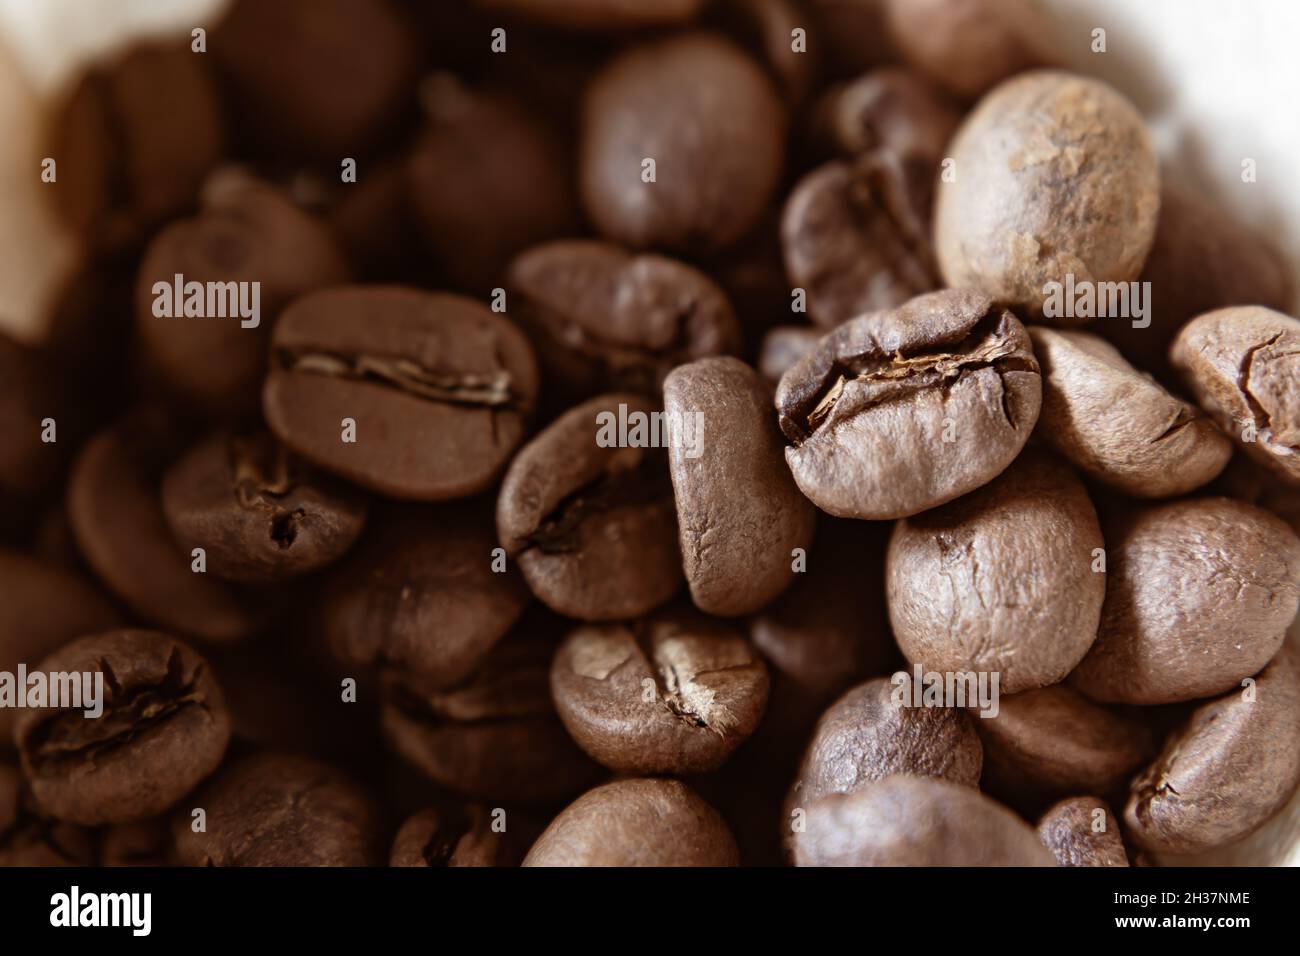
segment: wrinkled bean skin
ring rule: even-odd
[[[1093,797],[1077,797],[1062,801],[1050,808],[1038,823],[1039,836],[1061,866],[1090,867],[1127,867],[1129,863],[1120,833],[1119,825],[1105,802]]]

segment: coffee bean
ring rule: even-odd
[[[1050,808],[1038,823],[1039,837],[1061,866],[1086,867],[1125,867],[1129,865],[1118,824],[1105,802],[1093,797],[1076,797],[1062,801]]]
[[[910,662],[927,670],[943,672],[988,672],[1000,674],[1000,693],[1010,694],[1059,682],[1079,663],[1095,640],[1106,588],[1105,575],[1093,567],[1103,548],[1102,532],[1087,492],[1066,465],[1037,451],[1026,451],[998,478],[971,494],[932,511],[898,522],[889,547],[886,590],[891,623],[898,645]]]
[[[533,593],[556,612],[583,620],[619,620],[635,617],[667,602],[680,587],[682,573],[667,456],[662,448],[604,446],[597,441],[603,414],[617,421],[623,408],[627,415],[650,416],[658,410],[650,400],[631,394],[610,394],[587,401],[562,415],[515,455],[502,485],[497,507],[497,532],[511,560],[517,560]]]
[[[794,580],[793,557],[795,549],[807,550],[814,530],[814,507],[798,491],[782,458],[783,442],[770,413],[770,396],[753,370],[735,358],[713,358],[680,366],[667,377],[664,392],[665,412],[670,421],[696,421],[695,446],[675,441],[668,450],[685,573],[695,605],[712,615],[737,616],[758,611]]]
[[[752,734],[762,716],[767,699],[768,679],[763,662],[741,632],[690,610],[671,609],[628,624],[585,626],[572,632],[557,651],[550,672],[550,686],[556,709],[570,734],[590,756],[616,772],[631,774],[690,774],[716,769]]]
[[[406,820],[398,831],[390,853],[389,866],[413,868],[517,866],[528,846],[517,846],[509,831],[497,832],[493,827],[493,817],[485,807],[477,805],[451,805],[420,811]]]
[[[699,270],[664,256],[632,254],[613,244],[589,240],[563,240],[535,246],[514,259],[508,273],[510,313],[527,332],[538,353],[548,385],[573,402],[611,389],[657,394],[671,367],[708,356],[737,353],[740,347],[740,328],[726,296],[714,281]]]
[[[587,866],[736,866],[739,854],[734,839],[722,817],[688,787],[675,779],[633,779],[618,780],[587,792],[556,817],[530,850],[522,865],[532,867]]]
[[[167,526],[157,488],[166,458],[177,443],[177,423],[147,407],[100,433],[85,445],[73,467],[68,490],[68,511],[79,548],[98,577],[139,616],[168,630],[206,642],[226,643],[248,638],[259,626],[261,614],[214,577],[192,570],[194,558],[180,549]]]
[[[775,387],[787,370],[817,345],[824,333],[820,330],[804,326],[779,326],[768,331],[764,336],[758,361],[758,369],[769,386]]]
[[[105,829],[101,839],[99,864],[105,867],[159,867],[171,865],[171,843],[170,830],[165,816],[147,820],[118,824]]]
[[[1133,497],[1152,498],[1183,494],[1205,484],[1221,471],[1231,454],[1231,444],[1216,427],[1193,406],[1182,401],[1127,363],[1113,346],[1097,336],[1078,331],[1060,331],[1032,326],[1029,331],[1043,375],[1043,402],[1036,433],[1094,479]]]
[[[59,481],[77,437],[71,433],[76,414],[67,396],[58,385],[59,380],[49,355],[0,333],[0,502],[0,535],[25,521],[27,508]],[[41,441],[47,429],[46,419],[54,420],[56,437],[60,430],[68,440],[62,443]]]
[[[257,408],[257,387],[265,373],[267,344],[274,321],[289,301],[312,290],[346,283],[349,271],[342,253],[325,225],[302,211],[272,187],[231,170],[209,179],[199,216],[173,223],[156,234],[145,253],[136,280],[135,323],[147,356],[172,390],[208,411],[240,413]],[[217,283],[236,292],[237,301],[225,292],[219,303],[205,298],[203,315],[176,314],[173,291],[178,274],[188,283]],[[257,301],[259,316],[248,317],[236,309],[236,302],[250,306]],[[158,283],[172,308],[160,316]],[[252,298],[255,283],[258,299]]]
[[[551,128],[532,117],[518,102],[502,96],[471,91],[446,74],[427,78],[422,89],[428,126],[409,158],[407,172],[414,212],[435,259],[456,286],[485,294],[498,284],[511,257],[533,243],[576,232],[578,217],[571,159]]]
[[[797,866],[1050,866],[1056,863],[1033,829],[1001,805],[980,794],[978,790],[941,779],[896,774],[848,793],[833,793],[807,806],[805,829],[794,833],[794,859]]]
[[[417,67],[414,33],[388,0],[340,0],[326,9],[310,0],[282,0],[269,4],[253,0],[235,0],[213,32],[210,45],[246,139],[262,153],[329,158],[337,165],[339,156],[358,156],[384,137],[405,108]]]
[[[94,861],[94,842],[93,831],[79,826],[42,817],[33,808],[30,794],[24,789],[22,776],[18,768],[0,764],[0,867],[40,867],[91,866]]]
[[[517,13],[532,20],[561,28],[593,30],[620,30],[632,28],[676,25],[690,21],[704,7],[706,0],[623,0],[615,5],[603,0],[565,0],[559,4],[551,0],[482,0],[480,6],[506,13]]]
[[[103,674],[102,715],[88,718],[82,709],[62,709],[53,705],[22,711],[15,724],[15,739],[33,796],[43,812],[59,819],[89,825],[144,819],[170,808],[219,764],[230,736],[230,720],[221,693],[204,659],[185,645],[159,632],[117,629],[81,638],[55,652],[36,667],[44,673]]]
[[[984,750],[983,789],[1000,799],[1036,814],[1050,802],[1083,792],[1111,797],[1123,788],[1134,772],[1152,756],[1157,743],[1147,714],[1095,704],[1067,685],[1058,684],[1001,698],[998,715],[975,721]]]
[[[1001,80],[1052,59],[1052,50],[1045,40],[1051,31],[1033,0],[883,0],[888,31],[907,60],[956,95],[968,99],[977,97]]]
[[[524,432],[536,400],[538,384],[535,362],[527,342],[514,326],[469,298],[396,287],[349,287],[312,294],[296,301],[284,313],[273,334],[274,361],[263,392],[263,407],[269,426],[291,450],[322,468],[389,497],[432,501],[473,495],[492,484]],[[344,419],[355,423],[355,433],[349,441]]]
[[[1187,853],[1223,845],[1240,839],[1261,826],[1287,801],[1300,781],[1300,751],[1295,744],[1300,728],[1300,656],[1293,647],[1282,651],[1245,689],[1238,688],[1196,707],[1184,727],[1172,735],[1153,764],[1134,779],[1124,817],[1132,837],[1146,849]]]
[[[756,226],[781,176],[785,110],[772,85],[755,62],[735,45],[711,33],[691,33],[639,45],[618,57],[593,80],[584,100],[581,151],[581,192],[588,216],[605,237],[639,248],[651,246],[698,254],[712,252],[737,242]]]
[[[978,721],[957,707],[913,707],[897,702],[897,688],[890,678],[879,677],[858,686],[842,695],[821,717],[809,743],[787,802],[791,808],[808,808],[829,794],[851,792],[895,774],[942,778],[967,787],[978,788],[982,763],[982,747],[974,726]]]
[[[1175,340],[1170,353],[1171,361],[1201,405],[1249,456],[1277,472],[1293,485],[1300,484],[1300,320],[1260,306],[1241,306],[1211,312],[1188,323]]]
[[[316,570],[336,560],[354,544],[364,525],[368,504],[357,492],[302,465],[267,433],[222,431],[200,442],[167,470],[162,483],[162,506],[172,531],[183,549],[205,548],[209,570],[227,580],[256,583],[280,581]]]
[[[943,278],[952,287],[974,287],[1036,319],[1041,316],[1049,282],[1065,283],[1071,274],[1076,282],[1126,282],[1137,279],[1154,238],[1159,201],[1159,173],[1153,147],[1135,109],[1114,90],[1099,81],[1062,72],[1042,70],[1009,80],[985,97],[965,121],[949,147],[958,176],[938,187],[934,225],[935,246]],[[1088,320],[1061,316],[1047,320],[1064,324]]]
[[[1300,539],[1280,519],[1250,505],[1224,498],[1197,498],[1137,509],[1107,520],[1108,581],[1100,628],[1095,644],[1070,678],[1075,687],[1097,701],[1154,704],[1189,700],[1225,692],[1257,672],[1275,655],[1300,605]]]
[[[775,397],[781,428],[792,444],[785,453],[799,488],[820,508],[840,517],[879,519],[901,517],[932,508],[983,485],[1002,471],[1021,450],[1037,418],[1041,396],[1040,374],[1025,331],[1016,318],[977,292],[949,290],[919,297],[898,308],[858,318],[836,329],[783,376]]]
[[[53,125],[50,156],[58,162],[58,177],[50,191],[62,219],[95,248],[113,251],[137,244],[148,230],[191,207],[205,173],[218,163],[226,147],[222,105],[204,59],[182,46],[141,45],[83,75],[59,109]]]
[[[768,71],[791,106],[797,106],[808,96],[817,78],[822,59],[820,46],[814,42],[803,49],[795,49],[795,30],[802,29],[807,33],[807,17],[802,7],[793,0],[722,0],[708,8],[709,18],[706,24],[732,37],[743,46],[759,53]]]
[[[818,324],[829,328],[867,312],[892,308],[941,285],[929,240],[927,211],[908,184],[902,164],[890,154],[869,154],[853,162],[833,161],[809,173],[796,185],[785,205],[782,221],[782,238],[786,270],[793,283],[807,290],[809,315]]]
[[[1296,495],[1294,486],[1273,470],[1238,452],[1232,458],[1225,469],[1208,490],[1262,507],[1283,519],[1300,536],[1300,495]]]
[[[242,759],[228,766],[178,808],[171,824],[178,860],[185,866],[247,867],[254,866],[374,866],[382,860],[382,820],[370,796],[344,774],[328,764],[296,755],[264,753]],[[207,830],[196,832],[191,809],[203,809]]]
[[[0,673],[16,674],[20,663],[33,669],[38,662],[72,639],[88,633],[105,630],[120,623],[119,614],[99,591],[77,573],[6,549],[0,549]],[[20,711],[0,707],[0,755],[13,747],[13,727]]]
[[[492,552],[497,547],[490,514],[458,506],[424,510],[405,508],[382,515],[356,553],[332,576],[322,608],[324,635],[334,657],[346,668],[372,664],[418,674],[436,687],[453,687],[467,678],[515,623],[529,600],[527,590],[516,568],[495,572]]]
[[[552,645],[523,625],[495,647],[471,677],[457,687],[443,690],[413,672],[390,668],[383,676],[383,731],[390,745],[405,761],[440,786],[475,799],[538,803],[567,798],[599,777],[600,770],[574,744],[557,716],[547,682]]]

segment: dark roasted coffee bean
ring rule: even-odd
[[[55,652],[35,668],[46,674],[69,673],[84,683],[82,675],[95,674],[95,694],[102,679],[101,714],[91,717],[89,702],[83,697],[81,709],[49,705],[21,712],[15,727],[15,740],[32,793],[42,811],[59,819],[90,825],[145,819],[168,809],[218,766],[230,736],[230,719],[221,693],[204,659],[182,643],[157,632],[118,629],[81,638]]]
[[[1039,837],[1061,866],[1084,867],[1125,867],[1129,865],[1118,824],[1106,803],[1094,797],[1075,797],[1060,802],[1048,810],[1038,823]]]
[[[383,674],[383,731],[390,745],[404,760],[440,786],[472,798],[537,803],[566,798],[599,778],[600,770],[573,743],[556,714],[548,684],[551,642],[529,633],[527,621],[517,631],[499,644],[468,680],[453,689],[440,689],[411,671],[391,669]]]
[[[1238,444],[1245,453],[1295,485],[1300,485],[1300,320],[1260,306],[1239,306],[1206,314],[1185,325],[1171,348],[1171,361],[1201,405]]]
[[[532,867],[591,866],[735,866],[739,860],[735,840],[721,815],[679,780],[634,778],[616,781],[587,792],[556,817],[527,854],[523,865]]]
[[[118,824],[106,829],[101,837],[99,865],[106,867],[158,867],[171,865],[171,840],[170,829],[166,817],[157,817],[147,820]]]
[[[787,200],[782,218],[782,239],[786,271],[793,283],[807,291],[807,306],[811,319],[823,327],[832,327],[864,313],[897,307],[914,297],[942,285],[930,246],[927,210],[909,187],[902,164],[890,154],[869,154],[854,161],[833,161],[811,172],[798,183]]]
[[[563,240],[532,247],[514,260],[508,272],[509,311],[533,340],[548,386],[574,402],[606,390],[657,393],[671,367],[696,359],[740,351],[740,328],[725,294],[706,274],[675,260],[652,254],[635,255],[613,244],[589,240]]]
[[[1105,340],[1085,332],[1031,327],[1030,335],[1043,375],[1043,405],[1035,433],[1094,479],[1128,495],[1145,499],[1184,494],[1208,482],[1221,471],[1231,454],[1231,444],[1207,417],[1128,364],[1116,349]]]
[[[814,135],[827,152],[849,158],[867,154],[890,154],[902,161],[911,182],[923,183],[927,193],[931,192],[947,144],[961,119],[958,109],[946,96],[918,74],[905,69],[887,67],[869,72],[851,82],[835,85],[825,92],[815,106],[812,123]],[[928,212],[928,201],[923,207]]]
[[[374,866],[382,860],[382,822],[377,808],[367,793],[334,767],[305,757],[265,752],[229,765],[178,808],[171,827],[179,861],[182,865],[232,867],[271,866]],[[196,832],[191,809],[204,809],[207,830]]]
[[[911,663],[928,671],[999,673],[1000,693],[1010,694],[1059,682],[1078,664],[1095,640],[1106,588],[1105,575],[1096,563],[1104,545],[1098,519],[1084,487],[1067,466],[1041,452],[1027,451],[994,481],[957,501],[898,523],[889,546],[886,589],[891,623],[900,648]]]
[[[164,461],[177,439],[176,424],[146,408],[99,434],[84,447],[73,467],[68,490],[68,511],[78,546],[97,576],[138,615],[174,633],[213,643],[232,642],[252,635],[260,616],[233,591],[215,578],[193,570],[194,557],[180,549],[165,522],[158,487]]]
[[[73,571],[0,548],[0,673],[16,674],[20,663],[32,668],[62,645],[85,634],[105,630],[119,623],[119,614],[98,590]],[[0,755],[13,747],[13,725],[21,711],[0,706]]]
[[[665,414],[671,422],[695,422],[694,442],[675,441],[670,445],[669,456],[685,575],[696,606],[712,615],[737,616],[758,611],[793,581],[796,552],[806,552],[814,530],[814,508],[796,487],[782,458],[783,441],[770,412],[770,395],[751,368],[734,358],[713,358],[677,367],[666,379],[664,391]]]
[[[503,810],[497,816],[482,805],[449,805],[426,809],[409,817],[398,830],[390,854],[389,865],[394,867],[417,868],[517,866],[522,860],[528,844],[520,845]],[[498,831],[497,824],[507,829]]]
[[[1052,52],[1046,41],[1051,31],[1033,0],[884,0],[883,6],[888,30],[900,51],[910,63],[961,98],[975,98],[1008,76],[1052,60]]]
[[[1114,797],[1132,775],[1153,753],[1156,741],[1148,719],[1134,711],[1108,708],[1095,704],[1066,685],[1055,685],[1001,698],[998,715],[975,721],[983,746],[984,760],[982,788],[996,797],[1037,814],[1047,803],[1082,792]]]
[[[978,292],[951,290],[921,296],[898,308],[862,317],[835,329],[783,376],[775,397],[781,428],[792,444],[785,453],[799,488],[819,507],[837,516],[876,519],[903,517],[935,507],[983,485],[1000,473],[1020,452],[1039,414],[1041,380],[1025,329],[1016,318]]]
[[[1300,605],[1300,539],[1281,519],[1250,505],[1224,498],[1196,498],[1118,513],[1107,520],[1108,562],[1107,593],[1096,643],[1070,677],[1072,685],[1097,701],[1154,704],[1190,700],[1228,691],[1260,670],[1278,651]]]
[[[497,507],[497,530],[510,559],[517,560],[533,593],[558,613],[584,620],[620,620],[638,616],[668,601],[681,585],[682,571],[667,455],[661,447],[620,446],[617,423],[656,415],[658,407],[649,400],[629,393],[600,396],[566,412],[517,454],[503,482]]]
[[[745,47],[757,52],[789,104],[795,107],[806,99],[818,78],[821,62],[821,51],[815,41],[801,49],[796,49],[796,30],[803,29],[806,35],[808,25],[804,10],[795,0],[720,0],[709,8],[710,19],[705,24],[728,34]]]
[[[48,355],[0,333],[0,534],[6,533],[6,526],[22,523],[29,505],[57,485],[75,441],[76,417],[82,413],[70,407],[69,397],[62,393],[56,368]],[[44,441],[42,436],[49,434],[63,441]],[[52,433],[47,420],[54,422]]]
[[[405,107],[417,73],[414,33],[388,0],[339,0],[325,8],[311,0],[278,0],[272,4],[254,0],[236,0],[221,20],[211,38],[211,48],[232,97],[233,115],[238,117],[243,135],[263,153],[317,156],[338,162],[338,156],[356,156],[384,136]]]
[[[226,412],[245,412],[257,408],[257,388],[265,373],[267,343],[278,314],[293,299],[314,289],[344,284],[349,275],[342,253],[325,225],[299,209],[277,190],[234,170],[225,170],[210,179],[204,191],[203,207],[198,217],[173,223],[154,236],[141,262],[136,285],[135,321],[148,359],[172,389],[204,409]],[[190,298],[189,283],[204,283],[202,300]]]
[[[1012,78],[985,97],[960,127],[949,148],[958,175],[937,187],[934,228],[935,248],[943,277],[950,286],[975,288],[1035,319],[1041,317],[1051,283],[1124,283],[1138,278],[1154,236],[1159,205],[1159,172],[1154,150],[1137,110],[1118,93],[1100,81],[1057,71],[1039,71]],[[1094,317],[1070,312],[1047,320],[1069,325]]]
[[[631,774],[690,774],[716,769],[751,735],[762,717],[768,694],[768,678],[763,661],[741,632],[696,612],[674,609],[628,624],[594,625],[577,628],[560,647],[551,666],[550,683],[555,706],[569,733],[590,756],[617,772]]]
[[[687,22],[694,18],[705,5],[706,0],[621,0],[617,4],[604,0],[496,0],[480,0],[479,5],[493,11],[518,14],[541,23],[563,28],[593,30],[619,30],[641,27],[670,26]]]
[[[579,217],[572,174],[573,163],[553,129],[531,117],[521,104],[500,95],[471,92],[449,75],[439,74],[427,79],[422,89],[428,126],[408,159],[407,174],[413,212],[437,263],[455,286],[485,294],[499,283],[512,256],[532,244],[577,231]]]
[[[323,609],[323,630],[333,656],[344,666],[373,665],[418,674],[433,687],[450,687],[465,681],[518,619],[528,600],[527,590],[516,568],[494,570],[493,550],[497,547],[490,514],[457,506],[448,506],[419,511],[406,508],[381,516],[356,552],[331,578]]]
[[[823,330],[805,326],[778,326],[768,331],[763,339],[758,361],[758,369],[769,385],[776,386],[784,374],[800,359],[814,348],[824,334]]]
[[[469,496],[484,489],[494,481],[524,433],[538,390],[537,370],[529,344],[511,323],[470,299],[397,287],[348,287],[305,296],[286,310],[275,330],[273,367],[263,392],[264,413],[272,430],[292,450],[320,467],[390,497],[430,501]]]
[[[225,148],[224,124],[218,92],[203,57],[182,46],[138,46],[118,60],[85,73],[61,108],[52,130],[51,156],[58,162],[58,177],[50,192],[63,218],[94,247],[113,250],[137,243],[149,229],[191,207],[205,174],[220,161]]]
[[[44,867],[89,866],[94,863],[94,844],[93,831],[79,826],[42,817],[33,808],[30,795],[25,789],[19,768],[0,764],[0,868],[15,867]]]
[[[798,866],[1055,866],[1055,860],[1031,827],[1004,807],[972,788],[939,779],[896,774],[853,791],[829,795],[807,807],[805,827],[794,834],[794,861]]]
[[[588,216],[603,235],[635,247],[655,246],[694,254],[706,254],[734,244],[757,225],[779,182],[786,112],[771,82],[748,55],[725,39],[709,33],[691,33],[636,46],[617,58],[593,80],[584,100],[581,152],[581,191]]]
[[[227,580],[255,583],[280,581],[313,571],[335,561],[353,545],[364,525],[368,503],[357,491],[301,465],[268,433],[222,431],[200,442],[169,468],[162,481],[162,507],[178,543],[187,551],[199,547],[205,550],[210,571]]]
[[[1132,838],[1147,849],[1186,853],[1223,845],[1242,838],[1262,825],[1290,798],[1300,780],[1300,749],[1295,744],[1300,731],[1300,652],[1287,647],[1253,681],[1196,707],[1184,727],[1172,734],[1159,758],[1133,780],[1124,818]]]

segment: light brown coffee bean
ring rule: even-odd
[[[1053,854],[1060,866],[1083,867],[1125,867],[1129,865],[1118,823],[1105,802],[1095,797],[1074,797],[1060,802],[1049,809],[1038,822],[1038,833],[1043,843]]]

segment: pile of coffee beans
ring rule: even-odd
[[[234,0],[219,20],[103,58],[78,78],[51,118],[45,191],[86,252],[34,346],[0,338],[0,865],[389,866],[722,865],[1154,865],[1236,844],[1283,812],[1300,783],[1300,652],[1285,638],[1300,608],[1300,341],[1286,270],[1267,240],[1179,180],[1179,155],[1158,157],[1139,113],[1115,88],[1061,68],[1032,0]]]

